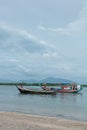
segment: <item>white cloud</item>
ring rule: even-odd
[[[10,74],[12,78],[19,78],[23,79],[23,78],[27,79],[32,78],[37,78],[43,76],[57,76],[61,77],[65,76],[69,78],[72,75],[77,75],[81,74],[86,76],[86,71],[85,73],[86,68],[84,67],[82,70],[77,68],[81,68],[82,65],[78,66],[78,61],[68,59],[67,57],[62,54],[62,52],[66,55],[72,56],[74,51],[70,52],[71,48],[67,48],[66,44],[69,45],[66,40],[65,42],[65,46],[64,44],[60,46],[61,42],[62,41],[56,41],[57,39],[56,40],[51,38],[51,37],[46,40],[39,38],[38,37],[33,35],[26,30],[21,30],[16,28],[10,27],[9,26],[4,24],[0,24],[0,60],[0,71],[3,77],[8,77],[8,74]],[[85,5],[81,12],[80,13],[77,19],[67,24],[65,27],[61,28],[55,28],[49,27],[47,28],[43,26],[39,25],[38,28],[41,31],[47,32],[46,31],[56,34],[65,35],[69,35],[78,33],[86,31],[87,27],[87,14],[86,16],[87,8],[87,3],[85,3]],[[79,62],[80,65],[82,60],[80,57]],[[55,42],[51,44],[49,41],[51,41],[51,40]],[[76,49],[76,55],[77,53],[77,47]],[[62,51],[58,51],[60,50],[60,47]],[[64,47],[62,50],[62,46]],[[76,57],[75,53],[74,56]],[[68,49],[69,51],[69,52],[67,51]]]
[[[43,57],[47,58],[45,57],[50,58],[58,58],[58,54],[55,52],[51,53],[45,53],[44,52]]]
[[[37,78],[37,73],[39,76],[42,70],[44,70],[44,65],[46,64],[47,60],[46,56],[48,52],[48,54],[50,58],[50,60],[57,56],[55,48],[55,46],[50,44],[46,41],[40,39],[35,36],[31,35],[30,33],[25,30],[14,29],[14,28],[5,25],[1,26],[0,27],[0,59],[1,57],[0,63],[0,67],[1,77],[7,78],[8,76],[6,75],[10,74],[9,78],[11,78],[11,77],[15,79],[16,78],[29,78],[29,75],[31,78],[36,76]],[[49,63],[48,62],[47,68],[49,68]],[[45,57],[43,56],[44,54],[45,56]],[[40,70],[41,68],[41,71],[38,71]]]
[[[62,28],[56,28],[48,27],[40,26],[39,24],[38,28],[39,30],[44,31],[52,32],[63,35],[69,35],[78,33],[83,32],[85,32],[87,29],[87,0],[84,4],[84,6],[80,12],[79,15],[76,20],[69,23],[64,27]]]
[[[32,68],[31,68],[28,66],[20,65],[19,63],[18,68],[20,71],[23,71],[27,73],[32,72]]]
[[[32,53],[38,53],[43,52],[47,50],[47,48],[50,49],[52,49],[53,45],[52,47],[50,44],[43,40],[42,41],[40,40],[35,36],[34,36],[25,30],[21,30],[12,28],[9,27],[4,25],[5,26],[0,26],[0,44],[1,50],[4,49],[11,51],[14,51],[15,53],[16,50],[21,52],[22,51],[26,50],[27,52]]]
[[[80,17],[84,19],[87,19],[87,0],[84,2],[84,5],[81,11],[80,12],[79,18]]]
[[[81,32],[86,30],[87,28],[87,19],[79,19],[77,20],[67,24],[65,28],[45,28],[44,26],[45,29],[41,31],[48,31],[53,32],[58,34],[67,35],[71,35],[72,34]]]
[[[47,30],[46,29],[44,26],[38,25],[37,29],[43,31]]]

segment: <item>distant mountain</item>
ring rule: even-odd
[[[65,84],[72,83],[72,81],[60,78],[49,77],[44,79],[38,81],[38,80],[31,79],[27,80],[23,79],[25,80],[1,80],[0,78],[0,82],[3,83],[64,83]]]
[[[16,82],[16,81],[5,79],[0,79],[0,83],[12,83]]]
[[[33,79],[28,79],[30,80],[19,80],[19,82],[24,83],[38,83],[38,81]]]
[[[38,81],[41,83],[63,83],[67,84],[68,83],[72,83],[72,81],[64,79],[51,77],[47,77],[49,78],[46,78],[42,80]]]

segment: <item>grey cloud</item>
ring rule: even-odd
[[[30,53],[39,53],[45,51],[47,46],[44,45],[40,43],[41,42],[33,37],[30,37],[30,34],[27,33],[27,35],[24,34],[24,36],[22,32],[21,34],[21,30],[9,29],[1,27],[0,28],[0,50],[5,49],[3,50],[9,51],[14,50],[17,54],[16,49],[20,51],[22,50],[23,51],[28,51]]]

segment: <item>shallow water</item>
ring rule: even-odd
[[[80,120],[83,121],[87,121],[87,88],[83,88],[83,89],[80,93],[76,94],[63,94],[58,93],[57,95],[36,95],[26,94],[28,95],[20,94],[19,92],[15,86],[0,86],[0,111],[9,111],[20,112],[24,113],[44,115],[58,117],[70,119]]]

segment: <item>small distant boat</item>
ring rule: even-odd
[[[48,90],[40,90],[36,89],[24,88],[20,86],[17,86],[16,84],[16,86],[20,93],[27,94],[54,94],[58,93],[54,90],[46,91]]]
[[[64,85],[66,86],[62,85],[64,86],[59,86],[55,88],[54,87],[50,87],[52,88],[46,86],[46,85],[41,86],[42,89],[45,90],[49,90],[47,91],[51,90],[55,90],[59,93],[77,93],[82,90],[82,89],[81,85],[71,84],[73,85],[66,85],[68,86]]]

